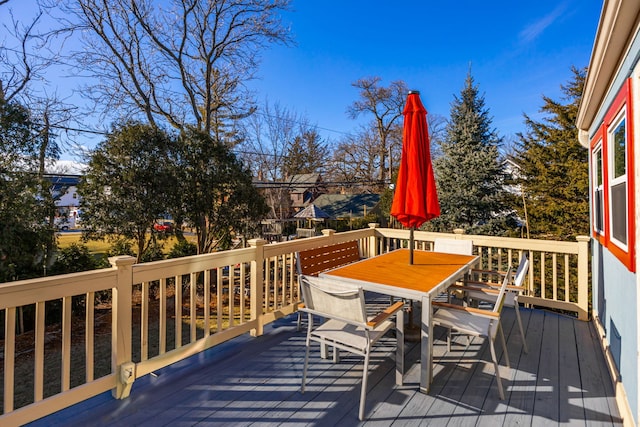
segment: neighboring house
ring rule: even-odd
[[[291,176],[286,182],[289,186],[289,191],[291,202],[292,214],[302,209],[312,202],[321,194],[325,191],[322,184],[321,174],[316,173],[312,173],[310,174],[300,174]]]
[[[56,210],[56,218],[65,219],[71,228],[76,227],[76,220],[78,216],[78,208],[80,203],[80,199],[77,193],[77,186],[80,180],[80,175],[50,174],[46,174],[45,178],[51,182],[51,191],[55,202]]]
[[[322,194],[314,200],[314,204],[330,215],[333,219],[340,219],[363,218],[369,214],[377,212],[380,199],[380,195],[376,194],[359,194],[355,195],[337,194]]]
[[[582,99],[577,118],[580,143],[589,150],[590,170],[590,226],[592,257],[592,291],[593,315],[616,387],[616,398],[626,425],[637,425],[640,419],[640,283],[638,275],[637,243],[640,239],[638,226],[640,213],[636,183],[640,181],[638,162],[640,132],[640,0],[605,0],[589,65]]]

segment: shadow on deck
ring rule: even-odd
[[[505,308],[503,314],[511,368],[506,368],[504,354],[500,360],[506,399],[499,401],[488,346],[481,340],[475,339],[468,348],[464,337],[447,353],[443,330],[436,328],[434,383],[429,394],[419,393],[419,344],[407,343],[405,386],[395,386],[393,353],[395,340],[389,337],[372,356],[366,409],[367,421],[360,423],[357,417],[363,359],[345,353],[339,365],[320,358],[316,347],[310,361],[308,386],[304,395],[299,392],[303,366],[305,332],[296,331],[296,314],[269,326],[262,337],[243,336],[138,380],[127,400],[115,400],[107,393],[30,424],[34,426],[116,426],[311,425],[419,425],[433,423],[437,425],[545,425],[562,423],[610,425],[622,425],[604,358],[591,324],[541,310],[522,310],[530,353],[523,353],[513,309]]]

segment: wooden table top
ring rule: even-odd
[[[443,286],[448,286],[473,266],[479,260],[477,256],[462,255],[425,251],[414,251],[414,264],[409,265],[409,249],[399,249],[394,251],[334,269],[323,274],[323,276],[334,278],[340,277],[354,283],[363,283],[403,289],[413,293],[427,293]]]

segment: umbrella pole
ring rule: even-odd
[[[413,263],[414,241],[414,228],[412,225],[410,228],[409,251],[410,249],[409,256],[409,265],[413,265],[414,261]]]
[[[421,332],[420,328],[415,325],[413,320],[414,314],[414,305],[413,300],[410,300],[408,310],[408,323],[405,328],[405,339],[410,342],[416,342],[420,341]],[[414,244],[414,228],[412,225],[410,228],[409,251],[409,264],[413,266]]]

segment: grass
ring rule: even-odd
[[[106,240],[92,240],[85,242],[81,241],[81,233],[77,232],[78,233],[59,233],[57,237],[58,239],[58,248],[65,248],[73,244],[82,244],[88,247],[90,253],[95,254],[105,254],[111,248],[111,243]],[[163,244],[163,251],[166,255],[177,242],[176,236],[172,235],[167,238],[159,241]],[[194,243],[195,243],[196,239],[195,235],[185,235],[186,239]]]

